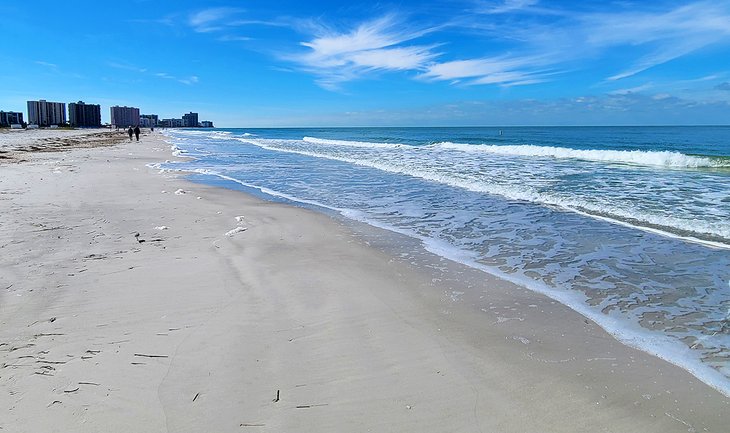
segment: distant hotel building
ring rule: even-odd
[[[86,104],[82,101],[75,103],[69,103],[68,109],[70,125],[74,127],[101,127],[101,109],[100,105]]]
[[[140,122],[139,126],[144,127],[154,127],[158,126],[159,122],[159,118],[158,115],[154,114],[143,114],[141,115],[140,116]]]
[[[180,127],[184,127],[184,123],[182,119],[171,118],[169,119],[162,119],[160,122],[160,126],[165,127],[169,127],[173,128]]]
[[[40,100],[38,101],[27,101],[29,124],[41,126],[62,125],[66,123],[66,110],[65,103],[52,102],[48,102],[45,100]]]
[[[188,114],[184,114],[182,117],[183,123],[183,127],[198,127],[198,113],[189,112]]]
[[[139,108],[130,107],[110,106],[111,122],[112,126],[124,128],[131,126],[137,126],[140,122],[140,113]]]
[[[0,111],[0,127],[8,127],[15,124],[23,124],[23,113],[19,112],[8,112]]]
[[[184,127],[197,127],[212,128],[214,124],[210,121],[198,121],[198,113],[189,112],[189,113],[183,115],[182,119],[176,118],[163,119],[159,121],[158,125],[161,127],[177,128]]]

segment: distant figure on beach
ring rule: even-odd
[[[130,125],[128,129],[129,140],[132,141],[132,137],[134,132],[132,126]]]
[[[139,141],[140,129],[138,125],[134,127],[134,133],[136,137],[136,141]],[[131,140],[131,137],[130,138]]]

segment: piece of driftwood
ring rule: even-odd
[[[135,353],[134,356],[142,357],[155,358],[166,358],[169,356],[167,355],[148,354]]]
[[[278,402],[280,399],[280,390],[277,390],[275,399],[273,399],[273,402]]]
[[[197,393],[196,394],[192,400],[194,403],[198,397],[199,397],[200,393],[199,392]]]
[[[90,385],[97,386],[101,385],[99,383],[91,382],[82,381],[77,383],[80,385]]]
[[[243,427],[261,427],[265,426],[265,424],[249,423],[241,423],[240,426]]]
[[[296,406],[297,409],[308,408],[325,406],[329,405],[326,403],[323,403],[321,404],[302,405],[300,405]]]
[[[67,393],[71,393],[79,391],[79,389],[81,388],[77,387],[74,389],[69,390],[65,390],[62,392]]]

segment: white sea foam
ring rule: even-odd
[[[632,208],[628,205],[620,206],[614,205],[608,206],[571,196],[564,196],[548,192],[540,191],[528,185],[495,183],[479,178],[432,169],[420,164],[404,164],[400,158],[375,160],[335,155],[304,150],[285,148],[270,144],[268,140],[248,139],[238,139],[243,142],[255,145],[264,149],[340,161],[373,168],[392,173],[403,174],[472,191],[498,195],[510,199],[550,205],[591,217],[667,236],[696,242],[719,248],[730,248],[730,225],[647,213]],[[695,236],[676,234],[673,230],[721,238],[729,241],[714,241]]]
[[[337,146],[344,146],[366,148],[396,148],[403,147],[403,144],[393,143],[365,142],[360,141],[338,140],[325,139],[310,137],[304,137],[302,141],[313,144]]]
[[[547,146],[523,145],[480,145],[445,142],[434,145],[439,148],[467,152],[475,152],[517,156],[538,157],[548,157],[562,159],[578,159],[590,161],[604,162],[679,168],[703,168],[730,167],[728,163],[721,160],[705,157],[693,156],[671,151],[646,151],[634,150],[630,151],[618,150],[586,150]]]
[[[372,219],[363,212],[358,210],[339,209],[316,201],[303,199],[278,191],[245,182],[209,169],[197,169],[192,171],[204,174],[215,175],[261,191],[266,194],[337,211],[344,216],[418,239],[422,242],[426,249],[436,254],[468,265],[544,294],[570,307],[594,321],[624,343],[658,356],[687,370],[706,383],[714,387],[726,395],[730,397],[730,386],[726,377],[716,370],[700,361],[697,354],[677,340],[655,331],[647,330],[622,318],[602,314],[600,310],[588,306],[582,293],[561,288],[553,288],[522,275],[503,272],[499,268],[487,266],[476,261],[474,253],[432,238],[422,236],[409,229],[399,228]],[[353,158],[336,157],[298,150],[290,150],[272,147],[271,150],[281,151],[337,160],[379,168],[386,171],[415,175],[422,178],[465,188],[485,188],[477,179],[459,179],[423,168],[406,168],[388,163],[381,163],[381,167],[376,167],[372,161],[364,161]],[[517,197],[521,200],[540,197],[540,192],[533,189],[516,186],[507,186],[507,191],[501,191],[503,195],[509,194]],[[269,147],[260,141],[249,140],[251,143],[264,148]],[[242,231],[243,227],[238,227],[227,233]]]

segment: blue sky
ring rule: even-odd
[[[129,105],[168,119],[192,110],[221,127],[335,126],[705,124],[730,124],[730,0],[698,1],[605,1],[476,0],[376,2],[306,1],[133,1],[102,2],[38,0],[30,7],[18,2],[4,2],[0,24],[0,109],[25,112],[27,99],[102,104],[102,121],[108,121],[110,105]]]

